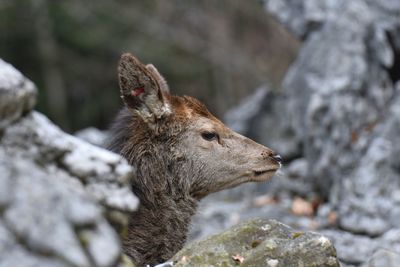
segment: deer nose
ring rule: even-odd
[[[281,164],[282,162],[283,161],[281,156],[277,154],[276,154],[272,156],[273,159],[277,161],[277,162]]]

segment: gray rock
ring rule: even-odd
[[[377,247],[379,243],[372,238],[366,236],[360,235],[355,235],[348,232],[337,230],[323,230],[322,233],[331,239],[337,251],[338,256],[341,261],[348,264],[358,265],[368,260],[373,253]]]
[[[267,10],[273,14],[289,29],[300,38],[305,39],[314,31],[319,29],[323,24],[327,20],[334,16],[334,13],[343,2],[343,0],[325,0],[327,1],[309,0],[300,1],[292,0],[267,0],[265,5]]]
[[[176,267],[183,266],[238,266],[274,266],[339,266],[335,250],[329,239],[319,234],[311,232],[298,232],[274,220],[256,220],[244,223],[222,233],[188,245],[175,255],[173,258]]]
[[[97,200],[103,203],[111,203],[116,201],[107,201],[107,195],[104,191],[104,186],[110,188],[109,194],[112,196],[118,194],[117,192],[125,192],[119,200],[121,207],[116,206],[117,209],[131,211],[135,209],[137,205],[137,199],[133,196],[128,187],[133,170],[124,159],[115,154],[77,139],[64,133],[41,114],[36,112],[33,112],[20,120],[18,124],[14,124],[6,129],[1,140],[2,145],[9,153],[13,153],[22,157],[26,157],[40,164],[51,171],[59,169],[80,180],[89,188],[91,193],[98,198]],[[103,184],[102,188],[99,183]]]
[[[399,157],[400,149],[397,145],[400,141],[399,135],[400,131],[400,89],[392,101],[392,105],[386,116],[386,118],[381,124],[377,125],[373,133],[374,137],[367,150],[364,157],[360,161],[356,169],[343,182],[339,195],[340,201],[339,210],[341,227],[350,231],[355,232],[367,233],[372,236],[380,235],[394,227],[400,227],[400,216],[399,199],[398,195],[400,191],[400,161]]]
[[[31,251],[24,246],[20,244],[13,234],[6,227],[0,219],[0,255],[2,256],[0,259],[0,265],[3,267],[12,267],[16,266],[33,267],[41,266],[48,267],[68,267],[72,265],[70,265],[62,260],[56,258],[48,255],[46,256]]]
[[[108,213],[115,211],[122,211],[126,213],[134,210],[138,202],[129,189],[129,181],[132,170],[124,160],[112,153],[90,145],[63,133],[42,115],[37,112],[33,112],[12,125],[7,127],[0,141],[1,145],[0,149],[2,173],[10,174],[2,177],[0,184],[8,185],[6,198],[2,201],[4,208],[2,219],[19,242],[26,246],[31,251],[41,254],[48,254],[56,259],[60,259],[74,266],[88,266],[93,262],[98,266],[112,266],[119,260],[121,253],[120,242],[115,231],[103,217],[101,208],[97,203],[103,204],[104,210]],[[127,218],[114,223],[120,224],[117,229],[127,222]]]
[[[297,60],[291,67],[284,81],[285,112],[295,136],[301,139],[304,148],[303,153],[310,164],[309,177],[324,197],[331,197],[330,192],[333,185],[351,171],[365,152],[371,141],[371,133],[375,125],[380,122],[382,114],[389,109],[395,90],[387,69],[394,65],[394,52],[385,32],[394,32],[400,27],[398,19],[399,9],[388,1],[384,1],[380,4],[374,4],[367,1],[306,1],[296,3],[301,6],[297,9],[287,1],[272,1],[266,5],[281,18],[294,27],[296,19],[304,20],[305,25],[317,20],[320,25],[317,30],[305,26],[305,32],[312,32],[305,41]],[[387,6],[391,6],[392,10],[388,10]]]
[[[337,215],[337,224],[343,231],[333,239],[345,266],[357,266],[366,261],[380,245],[398,252],[399,242],[394,240],[400,221],[400,178],[399,147],[400,126],[399,97],[400,83],[394,84],[399,80],[400,22],[400,2],[396,0],[314,1],[268,0],[265,7],[299,37],[305,40],[296,62],[291,67],[285,79],[282,93],[271,96],[269,92],[262,97],[271,101],[267,106],[255,96],[253,100],[254,105],[259,105],[258,111],[244,120],[245,132],[258,141],[263,140],[257,133],[263,135],[276,126],[291,134],[290,138],[299,148],[293,155],[300,157],[300,161],[289,166],[284,177],[272,180],[265,192],[287,191],[302,195],[315,190],[330,202],[321,206],[315,219],[319,227],[333,227],[327,218],[332,213]],[[281,139],[272,133],[267,138],[266,144],[285,154],[287,150],[279,144]],[[284,127],[279,126],[277,110],[283,115]],[[291,217],[285,217],[279,219],[290,223]],[[269,215],[278,216],[269,210]],[[265,128],[259,126],[265,122]],[[286,141],[289,135],[281,140]]]
[[[24,77],[22,74],[9,64],[0,59],[0,130],[1,130],[17,119],[24,113],[32,109],[36,102],[36,97],[37,91],[33,83]]]
[[[388,267],[397,267],[400,261],[400,254],[392,252],[393,251],[383,249],[379,249],[379,250],[375,252],[370,260],[366,263],[361,266],[364,267],[379,267],[383,266]]]
[[[105,147],[106,145],[106,139],[108,138],[108,134],[106,131],[102,131],[98,129],[93,127],[89,127],[78,131],[73,135],[80,139],[81,139],[91,144],[101,147]]]
[[[130,180],[135,172],[124,159],[117,155],[89,144],[64,133],[41,114],[33,111],[23,114],[31,109],[34,102],[34,86],[10,66],[0,60],[0,90],[1,94],[0,109],[2,115],[0,122],[3,127],[0,144],[0,266],[61,266],[102,266],[132,266],[128,260],[123,260],[120,241],[117,232],[126,229],[129,213],[137,208],[138,200],[130,190]],[[10,112],[8,105],[11,103],[17,107]]]
[[[398,241],[400,237],[400,231],[398,227],[397,229],[392,229],[384,234],[383,236],[377,238],[373,238],[362,235],[357,235],[347,232],[339,230],[324,230],[320,232],[331,239],[337,251],[339,259],[345,264],[358,266],[363,263],[367,264],[371,257],[376,251],[382,250],[389,250],[396,254],[400,253],[400,245]],[[391,266],[383,264],[378,266]],[[376,255],[372,257],[376,259]],[[383,256],[381,260],[384,260]]]

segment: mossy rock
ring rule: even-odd
[[[320,234],[312,232],[298,232],[285,225],[274,220],[262,220],[260,219],[247,222],[234,227],[220,234],[212,236],[204,240],[190,244],[185,247],[173,257],[174,267],[193,266],[213,266],[218,267],[241,266],[245,267],[256,266],[284,267],[299,266],[310,267],[325,266],[333,267],[340,266],[336,256],[336,251],[330,240]]]

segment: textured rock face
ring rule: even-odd
[[[28,111],[32,109],[36,102],[36,97],[37,91],[33,83],[27,79],[19,72],[15,68],[9,64],[0,59],[0,130],[2,129],[20,117],[23,112]]]
[[[365,152],[369,144],[368,138],[374,130],[374,126],[382,120],[382,111],[387,109],[394,94],[394,86],[387,69],[394,64],[393,50],[384,32],[392,31],[399,26],[393,18],[398,14],[394,12],[387,12],[387,17],[393,20],[381,20],[382,12],[378,6],[361,1],[345,1],[335,7],[322,26],[307,38],[297,60],[292,66],[285,79],[284,87],[292,126],[297,136],[302,136],[305,154],[309,162],[313,162],[313,168],[310,168],[310,176],[322,192],[328,196],[334,180],[349,172]]]
[[[108,132],[106,131],[102,131],[93,127],[89,127],[81,130],[75,133],[74,136],[87,142],[94,145],[101,147],[106,147],[106,144],[108,136]]]
[[[331,187],[341,186],[341,179],[354,170],[364,155],[368,155],[371,146],[377,147],[376,139],[381,133],[379,125],[385,123],[386,117],[395,116],[390,109],[396,94],[395,85],[396,78],[387,70],[396,66],[396,54],[400,49],[398,39],[400,4],[396,1],[311,1],[304,1],[293,6],[291,1],[279,1],[269,0],[266,7],[273,12],[290,28],[300,36],[307,36],[298,58],[291,68],[285,79],[284,88],[292,126],[298,136],[302,136],[305,157],[311,165],[309,176],[326,196],[330,197]],[[384,157],[382,149],[374,151]],[[384,229],[379,230],[370,234],[380,234]],[[317,28],[309,25],[320,24]],[[300,26],[296,21],[303,21]]]
[[[64,133],[41,114],[31,110],[35,101],[36,90],[34,85],[8,64],[0,60],[0,104],[2,133],[0,140],[0,267],[27,266],[132,266],[126,261],[122,260],[120,242],[117,231],[123,231],[128,219],[128,212],[135,210],[139,202],[129,189],[129,182],[133,173],[132,168],[119,156],[88,144]]]
[[[382,247],[399,252],[399,241],[388,242],[388,238],[400,228],[399,206],[400,178],[398,140],[400,133],[399,91],[400,87],[399,56],[400,2],[391,0],[375,1],[366,0],[348,1],[281,1],[269,0],[265,6],[296,34],[305,40],[297,60],[292,66],[285,79],[284,86],[284,93],[286,100],[286,111],[296,136],[302,140],[303,154],[309,165],[307,176],[311,184],[316,185],[319,192],[331,202],[327,205],[337,213],[338,225],[347,232],[331,232],[331,236],[338,250],[338,255],[344,262],[357,265],[366,261],[377,248]],[[364,240],[368,247],[353,240]],[[349,235],[352,242],[343,242]],[[321,209],[328,207],[323,205]]]
[[[388,250],[381,249],[376,252],[368,262],[368,263],[363,264],[362,267],[381,267],[379,266],[393,267],[397,266],[400,261],[400,254],[398,254]]]
[[[375,252],[381,250],[389,250],[394,253],[399,251],[400,247],[399,241],[400,239],[400,229],[391,229],[381,236],[379,237],[373,238],[363,235],[352,234],[352,233],[340,230],[324,230],[320,232],[331,239],[334,244],[338,254],[342,262],[354,266],[358,266],[363,263],[367,263]],[[386,266],[385,264],[380,266]]]
[[[285,0],[281,1],[277,0],[268,0],[266,3],[267,9],[272,13],[277,16],[279,20],[291,30],[294,34],[303,39],[307,37],[312,31],[318,29],[323,23],[327,19],[332,16],[332,11],[342,3],[342,1],[329,1],[307,0],[302,1],[290,0]]]
[[[400,177],[399,172],[400,160],[398,156],[400,152],[400,148],[398,145],[400,141],[400,88],[399,88],[386,115],[387,119],[376,127],[373,138],[366,151],[355,170],[346,178],[341,185],[339,194],[341,201],[339,207],[339,211],[341,215],[340,224],[343,228],[353,232],[357,232],[366,233],[372,236],[381,235],[390,229],[395,227],[400,228]]]
[[[319,234],[310,232],[297,232],[290,228],[274,220],[255,220],[234,227],[220,234],[208,238],[204,240],[187,246],[175,255],[173,259],[176,263],[172,266],[239,266],[269,266],[273,267],[284,266],[339,266],[336,256],[335,250],[331,242],[325,237]]]

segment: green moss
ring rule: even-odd
[[[130,258],[124,254],[123,254],[121,258],[121,262],[123,267],[136,267],[136,265],[132,262]]]
[[[173,267],[204,266],[226,267],[233,266],[249,267],[260,266],[265,266],[267,259],[274,259],[278,260],[281,266],[298,266],[299,263],[303,262],[305,266],[339,266],[332,245],[326,248],[321,246],[316,247],[309,245],[322,236],[314,233],[298,232],[276,221],[270,220],[254,220],[234,227],[219,235],[212,236],[205,240],[188,245],[173,257],[173,260],[178,262]],[[235,255],[241,255],[244,259],[242,263],[232,258]]]
[[[262,243],[262,240],[255,240],[251,243],[251,247],[254,248],[256,247]]]
[[[303,232],[295,232],[292,234],[292,238],[295,239],[303,235],[305,233]]]
[[[88,234],[85,230],[81,230],[83,231],[79,231],[78,236],[78,238],[80,242],[83,247],[87,247],[89,243],[90,239],[89,235]]]

